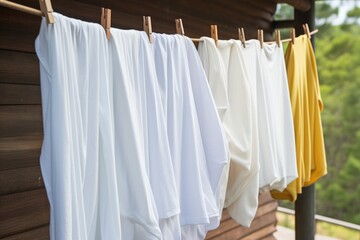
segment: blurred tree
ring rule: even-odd
[[[331,6],[329,3],[322,1],[316,1],[316,18],[325,20],[326,21],[331,17],[338,14],[339,9],[336,7]]]
[[[289,20],[294,19],[294,7],[293,7],[290,5],[283,3],[279,4],[277,4],[277,9],[274,18],[276,20]]]
[[[360,16],[360,8],[356,6],[357,7],[355,7],[347,13],[347,17],[354,18],[359,18]]]
[[[360,55],[356,53],[360,53],[360,26],[356,24],[352,24],[344,23],[343,25],[331,27],[331,31],[325,33],[318,33],[316,41],[316,52],[322,97],[325,105],[322,115],[323,124],[328,166],[328,176],[324,178],[317,183],[317,213],[330,217],[360,224],[360,209],[357,208],[360,206],[360,191],[359,187],[360,179],[360,92]]]

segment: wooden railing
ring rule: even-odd
[[[340,226],[345,228],[348,229],[357,231],[359,234],[359,240],[360,238],[360,225],[336,219],[316,214],[315,217],[315,221],[316,225],[318,222],[325,222],[334,225]],[[279,208],[278,206],[277,211],[288,215],[295,215],[295,211],[291,209],[280,207]]]

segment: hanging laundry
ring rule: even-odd
[[[214,41],[209,38],[203,37],[199,45],[199,54],[203,61],[205,71],[211,81],[210,86],[225,85],[226,90],[215,94],[218,90],[212,88],[214,95],[221,99],[217,102],[223,102],[227,103],[227,108],[223,118],[223,124],[228,139],[231,159],[225,203],[231,217],[243,226],[250,226],[256,212],[258,204],[258,191],[259,187],[258,183],[259,179],[258,140],[256,114],[256,106],[252,95],[248,77],[244,64],[244,60],[236,47],[237,43],[233,40],[227,41],[218,41],[218,48],[216,48]],[[221,100],[222,98],[227,98],[227,101]],[[214,83],[215,80],[220,83]],[[217,80],[214,76],[218,76]]]
[[[243,56],[247,60],[245,64],[249,74],[251,86],[257,107],[259,143],[260,164],[259,183],[260,193],[272,189],[283,190],[289,183],[297,177],[297,173],[295,155],[295,148],[292,119],[289,96],[287,89],[287,82],[284,59],[282,49],[282,45],[278,46],[275,44],[268,44],[264,43],[262,49],[258,40],[247,40],[245,48],[240,46],[239,50]]]
[[[228,62],[225,67],[225,63],[226,62],[222,61],[222,57],[211,38],[203,37],[200,42],[198,48],[198,53],[202,62],[203,67],[206,75],[208,79],[209,85],[220,117],[222,121],[228,108],[229,103],[228,94],[228,83],[227,76]]]
[[[100,25],[68,18],[54,12],[56,23],[48,26],[44,17],[42,21],[40,31],[35,43],[36,52],[40,61],[41,86],[44,132],[44,139],[41,152],[40,163],[45,186],[50,204],[50,238],[59,240],[84,239],[119,239],[121,232],[120,208],[118,198],[117,176],[115,170],[115,150],[113,134],[114,125],[112,121],[108,121],[108,100],[102,94],[107,94],[110,82],[108,71],[108,59],[107,40]]]
[[[155,67],[153,59],[151,46],[146,34],[141,31],[112,29],[109,44],[110,66],[109,70],[112,83],[110,91],[113,98],[113,116],[109,115],[109,119],[114,118],[115,126],[115,147],[116,165],[122,226],[122,239],[162,239],[162,232],[168,232],[164,227],[159,229],[159,222],[177,222],[173,226],[178,226],[177,216],[180,212],[177,190],[169,148],[164,115],[162,109],[159,91],[157,87]]]
[[[176,199],[175,179],[173,175],[162,112],[156,108],[154,101],[159,101],[159,94],[151,87],[155,80],[154,66],[149,69],[146,63],[151,55],[146,36],[138,31],[117,31],[113,29],[113,36],[109,44],[104,36],[103,29],[97,24],[89,24],[56,14],[57,25],[48,26],[43,22],[36,46],[38,55],[41,61],[41,78],[44,107],[45,138],[41,158],[41,164],[52,210],[51,215],[51,239],[163,239],[159,226],[159,218],[151,184],[158,185],[157,180],[150,181],[149,176],[161,175],[162,189],[154,187],[158,200],[166,194],[166,198],[161,200],[163,209],[175,211],[179,211],[176,200],[169,198],[169,194]],[[158,164],[162,166],[156,173],[152,171]],[[151,117],[146,113],[145,108],[152,112]],[[165,185],[162,177],[169,176]],[[153,138],[154,142],[147,140],[148,136]],[[149,149],[162,141],[155,149]],[[152,125],[151,131],[147,128],[148,124]],[[138,64],[140,58],[143,64]],[[145,101],[147,106],[141,106]],[[160,140],[155,138],[161,136]]]
[[[316,63],[313,49],[310,40],[306,35],[302,35],[294,39],[294,44],[289,44],[288,48],[285,55],[287,75],[288,75],[290,97],[294,124],[298,177],[295,181],[291,182],[283,192],[273,191],[271,193],[274,198],[295,201],[298,194],[302,192],[302,187],[311,185],[321,177],[327,174],[326,160],[321,119],[321,112],[323,108],[323,104],[320,93]]]
[[[298,134],[299,128],[313,126],[320,135],[313,140],[323,148],[312,150],[307,143],[296,142],[296,150],[303,148],[308,156],[324,154],[320,118],[320,110],[322,106],[299,104],[299,99],[290,99],[294,110],[304,106],[313,113],[303,116],[311,118],[303,121],[292,120],[288,88],[294,92],[296,79],[287,81],[281,46],[264,44],[262,49],[257,40],[246,41],[246,48],[237,40],[218,41],[218,48],[212,39],[203,37],[198,52],[190,39],[179,35],[153,34],[153,45],[144,31],[111,29],[111,38],[107,40],[102,27],[97,24],[88,23],[54,13],[56,24],[48,26],[44,19],[35,46],[40,62],[42,98],[43,103],[44,141],[41,154],[41,167],[47,192],[51,207],[50,228],[51,239],[192,239],[204,239],[207,232],[219,226],[223,207],[227,208],[231,217],[244,226],[250,226],[257,210],[259,191],[274,190],[272,194],[280,198],[290,192],[293,183],[296,193],[301,186],[310,184],[326,172],[326,162],[312,160],[295,163],[294,124],[296,137],[310,139],[311,133]],[[316,72],[311,72],[316,81],[302,84],[309,90],[307,97],[314,99],[313,103],[321,103]],[[291,70],[295,65],[288,64],[288,75],[296,75]],[[298,49],[287,56],[290,63],[293,57]],[[299,172],[301,184],[294,180]],[[313,54],[309,61],[314,64]],[[288,188],[282,192],[290,181]]]
[[[278,163],[276,160],[274,150],[275,152],[272,136],[274,132],[270,114],[272,106],[269,101],[270,94],[269,90],[266,86],[266,81],[265,77],[266,71],[261,63],[261,53],[260,42],[257,40],[249,40],[245,42],[245,48],[241,46],[237,48],[239,52],[246,61],[244,65],[247,71],[251,90],[253,98],[255,111],[257,116],[256,121],[258,127],[257,131],[259,148],[259,162],[260,166],[259,179],[259,189],[261,193],[270,186],[274,187],[274,184],[280,181],[280,176],[278,168]]]
[[[269,164],[266,160],[266,156],[262,155],[262,160],[263,166],[261,175],[265,177],[268,172],[267,169],[271,167],[270,164],[273,164],[278,168],[274,171],[277,172],[277,180],[273,181],[265,181],[260,187],[264,189],[275,189],[281,191],[292,181],[297,178],[297,172],[293,121],[288,88],[288,83],[282,45],[280,41],[280,47],[276,44],[268,44],[264,43],[263,47],[260,51],[260,63],[262,74],[262,84],[265,94],[267,94],[267,99],[263,104],[267,104],[270,121],[271,138],[270,142],[273,146],[274,160]],[[263,123],[260,120],[259,125]]]
[[[215,100],[218,104],[224,119],[223,123],[229,141],[231,161],[225,205],[228,209],[231,217],[244,226],[249,226],[256,213],[257,207],[258,189],[262,192],[274,189],[281,191],[292,181],[297,177],[293,124],[282,47],[274,44],[264,44],[262,49],[258,40],[250,40],[245,42],[245,49],[240,41],[231,40],[227,41],[218,41],[218,48],[211,38],[203,38],[199,45],[199,54],[201,58],[211,86]]]
[[[228,160],[225,139],[207,81],[195,48],[190,39],[177,35],[153,34],[156,70],[161,93],[167,127],[171,153],[177,185],[179,190],[181,210],[180,218],[182,229],[182,239],[205,239],[206,231],[218,227],[220,218],[217,198],[220,190],[219,179],[223,169]]]
[[[150,44],[146,34],[140,31],[111,29],[111,39],[107,41],[101,25],[83,22],[54,13],[56,24],[48,26],[44,19],[36,43],[36,51],[40,60],[41,80],[44,120],[44,140],[41,157],[41,166],[51,208],[50,232],[53,239],[204,239],[207,231],[219,226],[222,206],[221,197],[222,186],[220,179],[224,170],[228,164],[227,143],[208,83],[196,50],[190,39],[178,36],[154,34],[154,45]]]
[[[229,164],[228,144],[227,143],[226,136],[221,124],[221,120],[216,110],[216,105],[209,86],[208,81],[204,72],[202,64],[197,51],[192,42],[188,37],[185,43],[186,45],[188,62],[190,73],[192,90],[194,94],[194,100],[199,121],[199,125],[206,158],[206,164],[211,186],[215,199],[219,215],[216,215],[210,218],[210,224],[206,226],[206,230],[214,229],[219,226],[222,213],[223,200],[221,201],[223,191],[225,187],[220,178],[224,178],[223,172],[227,172]]]
[[[227,73],[226,68],[219,52],[215,46],[214,42],[208,38],[204,38],[200,43],[198,51],[205,73],[208,78],[208,82],[213,98],[215,102],[218,113],[222,123],[229,104],[228,99]],[[230,160],[229,159],[222,172],[220,177],[218,203],[219,215],[221,218],[224,205],[229,172]],[[228,142],[226,141],[228,152]],[[212,46],[207,46],[210,44]]]

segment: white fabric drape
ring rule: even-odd
[[[227,150],[220,123],[207,81],[195,48],[190,39],[177,35],[154,34],[154,47],[156,70],[163,103],[174,170],[180,197],[181,210],[180,219],[182,227],[182,239],[204,239],[207,230],[215,228],[219,225],[220,216],[218,202],[220,189],[219,180],[222,170],[227,162]]]
[[[158,210],[156,206],[159,202],[159,198],[164,198],[164,208],[168,207],[170,212],[177,208],[166,202],[168,198],[156,188],[157,183],[151,179],[158,174],[160,179],[165,176],[163,171],[171,176],[171,170],[167,145],[159,142],[154,138],[149,141],[149,137],[155,137],[152,130],[164,133],[164,129],[158,129],[159,123],[156,118],[159,114],[153,103],[155,99],[153,86],[154,80],[154,72],[149,71],[149,52],[150,48],[145,34],[139,31],[125,31],[111,28],[112,35],[109,41],[110,67],[112,86],[109,91],[113,96],[115,131],[115,142],[116,170],[118,177],[119,195],[122,225],[123,239],[161,239],[161,233],[158,223]],[[163,190],[171,194],[174,190],[173,178],[168,178],[166,183],[162,184]],[[154,163],[158,168],[157,173],[153,173]],[[151,148],[154,144],[162,144],[157,148]],[[153,152],[157,150],[165,152]]]
[[[268,99],[267,103],[272,122],[271,127],[273,140],[272,141],[275,157],[275,161],[269,162],[263,162],[262,176],[266,173],[268,168],[270,168],[272,164],[278,168],[278,181],[266,186],[266,182],[264,182],[262,188],[266,190],[266,187],[278,190],[283,191],[288,184],[298,177],[297,173],[294,129],[289,93],[288,83],[282,45],[281,42],[279,47],[277,44],[264,44],[260,52],[260,68],[262,72],[264,89],[268,94]],[[260,120],[258,124],[262,124]]]
[[[225,205],[229,212],[230,216],[243,226],[249,226],[254,218],[257,209],[258,201],[259,162],[258,157],[258,141],[256,104],[254,104],[254,97],[251,92],[248,73],[245,68],[245,60],[239,52],[238,42],[233,40],[225,41],[218,41],[218,47],[216,47],[213,40],[209,38],[203,37],[203,41],[199,45],[199,54],[202,58],[204,67],[208,75],[211,87],[221,86],[225,86],[221,92],[216,88],[212,88],[215,99],[219,97],[218,104],[227,103],[227,107],[223,119],[223,123],[229,144],[231,162],[228,177],[228,183],[226,192]]]
[[[189,39],[184,37],[154,34],[154,44],[150,44],[146,34],[142,31],[111,29],[111,38],[107,41],[102,26],[73,19],[54,13],[57,23],[49,26],[43,18],[39,35],[36,41],[36,51],[40,61],[41,85],[43,106],[44,139],[41,156],[41,168],[51,208],[50,231],[51,239],[107,239],[203,239],[207,231],[218,227],[221,215],[220,204],[221,174],[228,161],[227,146],[209,86],[195,47]]]
[[[223,119],[223,123],[229,143],[231,161],[225,203],[231,217],[244,226],[249,226],[256,214],[258,193],[272,189],[282,190],[293,180],[297,177],[294,134],[289,96],[282,45],[266,44],[261,48],[258,40],[247,40],[245,49],[239,41],[234,40],[224,41],[218,41],[217,48],[212,39],[203,37],[199,45],[199,53],[211,87],[219,113]]]
[[[253,93],[256,97],[258,117],[260,156],[260,163],[259,186],[261,192],[276,189],[282,191],[291,181],[297,177],[294,134],[289,96],[288,86],[284,59],[283,55],[282,44],[279,48],[276,44],[263,44],[263,48],[260,48],[259,40],[250,40],[246,42],[246,47],[238,49],[246,60],[245,66],[251,79],[250,83],[253,89]]]
[[[44,132],[44,140],[40,160],[43,177],[51,208],[50,231],[51,239],[116,239],[121,233],[120,208],[118,198],[117,177],[115,173],[114,135],[113,130],[114,124],[112,119],[107,117],[109,113],[109,99],[102,95],[109,89],[110,80],[108,73],[108,59],[107,42],[101,26],[72,19],[54,13],[57,23],[49,26],[43,18],[39,35],[36,41],[36,51],[40,61],[41,85]]]
[[[212,39],[203,37],[198,52],[190,39],[179,35],[153,34],[154,41],[151,45],[145,31],[111,29],[111,39],[107,40],[101,25],[71,19],[55,12],[56,24],[49,25],[44,18],[35,45],[40,64],[44,138],[40,160],[41,169],[50,204],[50,238],[58,240],[109,240],[114,239],[185,240],[204,239],[207,232],[219,226],[223,207],[227,208],[231,217],[244,226],[250,226],[257,210],[259,192],[274,189],[281,191],[297,176],[293,123],[282,46],[264,44],[262,49],[257,40],[246,41],[246,49],[238,40],[218,41],[218,48]]]

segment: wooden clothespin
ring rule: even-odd
[[[307,23],[302,25],[304,30],[304,33],[309,37],[307,38],[311,39],[311,36],[308,24]]]
[[[241,42],[244,48],[246,47],[246,45],[245,40],[246,42],[244,30],[243,28],[238,28],[239,39]]]
[[[183,25],[182,20],[180,17],[179,19],[175,19],[176,29],[176,33],[181,35],[185,35]]]
[[[296,35],[295,28],[291,28],[290,33],[291,43],[294,44]]]
[[[260,29],[258,31],[258,39],[260,43],[260,47],[263,48],[264,39],[263,38],[263,31],[264,30]]]
[[[52,7],[51,0],[39,0],[39,2],[40,8],[42,13],[45,17],[48,24],[53,24],[55,21],[54,17],[52,13],[53,13],[53,9]]]
[[[275,30],[275,38],[277,46],[280,47],[281,43],[281,41],[280,30]]]
[[[153,43],[152,29],[151,18],[150,16],[143,16],[143,27],[145,32],[147,33],[149,40],[150,43]]]
[[[218,36],[217,25],[211,25],[211,38],[213,38],[215,42],[216,48],[218,45]]]
[[[101,24],[102,26],[105,30],[106,35],[107,39],[110,39],[110,35],[111,21],[111,9],[101,8]]]

